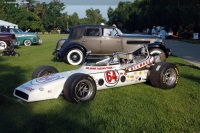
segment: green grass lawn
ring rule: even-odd
[[[66,133],[70,132],[77,133],[140,133],[200,133],[200,69],[177,57],[171,57],[166,60],[169,62],[173,62],[178,66],[180,73],[179,83],[174,89],[166,90],[162,90],[143,83],[129,86],[97,91],[97,93],[94,100],[90,102],[74,104],[67,101],[61,96],[57,99],[28,103],[22,101],[13,96],[13,92],[16,87],[31,79],[31,75],[33,71],[37,66],[45,64],[54,66],[60,71],[66,71],[78,68],[79,66],[75,66],[69,65],[63,62],[54,62],[52,53],[55,48],[57,42],[60,38],[67,37],[67,35],[51,35],[40,35],[43,41],[43,45],[32,46],[28,47],[22,46],[18,49],[15,50],[20,53],[21,57],[0,57],[0,113],[0,132],[3,133],[19,133],[62,133],[60,132]]]

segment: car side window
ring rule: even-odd
[[[16,33],[11,29],[10,28],[10,33],[14,33],[12,34]]]
[[[95,28],[97,29],[91,28],[87,29],[86,28],[85,36],[100,36],[100,32],[99,29]]]
[[[103,31],[103,36],[110,36],[110,34],[112,30],[110,27],[110,29],[108,28],[104,28]]]

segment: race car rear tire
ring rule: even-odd
[[[154,48],[149,50],[150,55],[154,56],[158,56],[159,54],[161,61],[161,62],[165,62],[166,60],[166,56],[165,52],[161,49],[157,48]]]
[[[165,89],[169,89],[173,88],[177,85],[179,76],[179,72],[177,66],[175,64],[171,63],[164,62],[161,62],[157,63],[151,68],[150,73],[150,81],[152,85],[153,86],[157,88]]]
[[[83,62],[84,56],[83,52],[79,49],[73,49],[71,50],[66,54],[65,59],[66,62],[72,65],[79,65]]]
[[[93,100],[96,94],[96,85],[94,79],[90,76],[85,74],[77,73],[72,75],[66,80],[63,91],[65,99],[71,102],[84,102]]]
[[[32,75],[32,79],[33,79],[44,76],[50,75],[56,73],[60,72],[55,68],[53,66],[43,65],[38,67],[33,71]]]

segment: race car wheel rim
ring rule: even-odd
[[[77,98],[80,100],[85,101],[83,100],[88,100],[91,96],[93,92],[93,87],[91,83],[92,82],[90,82],[87,80],[80,80],[82,81],[78,82],[75,88],[75,93]]]
[[[174,83],[175,81],[176,83],[177,74],[176,76],[176,71],[173,69],[171,68],[167,70],[163,75],[163,82],[164,82],[168,85],[173,85]]]

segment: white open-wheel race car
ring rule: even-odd
[[[95,96],[97,90],[107,89],[117,87],[135,84],[150,81],[151,85],[157,88],[168,89],[173,88],[177,85],[179,73],[176,65],[172,63],[160,62],[160,57],[159,55],[155,57],[150,56],[146,44],[136,51],[132,52],[116,52],[111,56],[92,56],[88,53],[83,64],[79,69],[59,73],[57,69],[51,66],[46,65],[38,66],[32,74],[32,80],[29,81],[16,88],[13,95],[27,102],[30,102],[51,99],[55,99],[62,95],[70,102],[84,102],[92,100]]]

